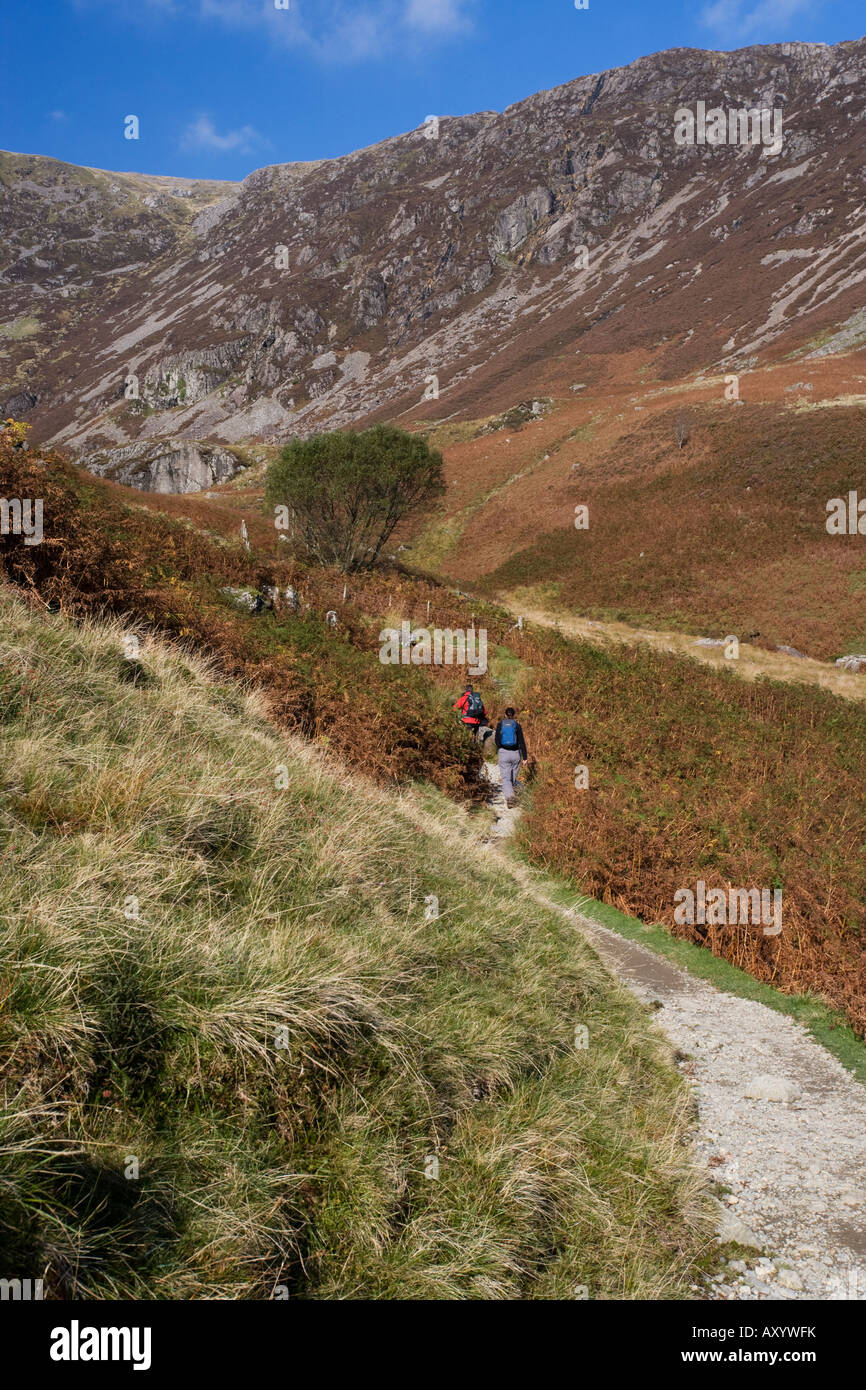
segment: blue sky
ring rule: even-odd
[[[499,109],[536,91],[670,47],[730,48],[789,39],[830,42],[860,37],[864,31],[863,0],[591,0],[588,9],[576,10],[574,0],[4,0],[0,44],[5,82],[0,98],[0,147],[108,169],[236,180],[264,164],[339,155],[421,124],[427,116]],[[124,119],[138,116],[139,140],[124,139]]]

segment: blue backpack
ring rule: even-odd
[[[517,725],[517,721],[512,719],[506,719],[501,721],[500,734],[500,746],[507,751],[512,751],[518,749]]]

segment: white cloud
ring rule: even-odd
[[[395,17],[395,0],[377,0],[374,4],[354,0],[292,0],[289,9],[277,9],[272,0],[188,0],[202,22],[217,22],[227,27],[265,34],[278,47],[303,49],[323,60],[350,61],[378,56],[384,50],[389,24]]]
[[[464,32],[470,27],[468,0],[408,0],[405,13],[405,22],[411,28],[429,34],[449,35]]]
[[[186,128],[181,137],[180,145],[183,150],[203,150],[222,153],[230,152],[249,153],[268,144],[264,137],[249,124],[220,135],[209,116],[202,114]]]
[[[65,123],[69,118],[66,112],[61,109],[53,109],[48,114],[48,119],[59,124]]]
[[[389,17],[390,6],[349,4],[322,6],[320,14],[310,27],[304,31],[303,42],[320,60],[334,62],[351,62],[382,57],[388,49],[392,27],[393,14]]]
[[[795,19],[806,12],[814,12],[815,7],[814,0],[758,0],[757,4],[749,0],[714,0],[702,10],[701,19],[705,26],[715,31],[730,42],[739,42],[759,39],[767,41],[780,41],[782,31]]]
[[[298,49],[325,63],[348,63],[386,58],[403,51],[417,51],[419,45],[449,41],[471,30],[471,16],[479,0],[290,0],[289,8],[276,8],[273,0],[145,0],[139,14],[209,24],[261,33],[278,48]],[[106,4],[110,0],[74,0],[77,5]],[[135,5],[129,17],[133,18],[140,6]]]

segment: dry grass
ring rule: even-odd
[[[860,1035],[866,1034],[866,860],[866,806],[861,779],[866,750],[866,716],[861,705],[807,685],[786,685],[764,679],[751,683],[642,644],[606,646],[531,634],[510,641],[534,668],[522,694],[524,726],[540,765],[524,842],[538,864],[567,874],[585,893],[650,922],[659,922],[788,994],[814,994],[844,1012]],[[767,937],[753,927],[678,926],[674,921],[675,893],[701,879],[709,886],[783,890],[783,933]],[[575,789],[574,768],[588,767],[590,791]]]
[[[550,610],[534,606],[550,599],[550,591],[527,589],[500,596],[501,600],[515,615],[520,614],[526,622],[553,629],[562,635],[604,647],[639,644],[697,661],[749,681],[765,678],[781,682],[816,686],[849,700],[866,702],[866,674],[849,672],[828,663],[768,650],[740,641],[736,660],[726,658],[723,647],[701,647],[693,636],[679,632],[663,632],[634,627],[626,623],[582,618],[557,611],[555,596]]]
[[[485,593],[555,585],[559,608],[566,614],[698,635],[750,637],[757,633],[761,646],[789,645],[820,661],[866,650],[862,595],[866,557],[863,537],[827,534],[827,502],[862,487],[866,457],[862,408],[841,404],[833,409],[797,413],[780,405],[692,406],[691,438],[682,450],[675,443],[676,409],[652,418],[602,453],[586,458],[574,480],[559,480],[551,496],[537,500],[545,529],[484,579]],[[573,507],[577,502],[589,505],[589,530],[574,530]]]
[[[344,575],[305,569],[279,553],[273,526],[249,526],[253,549],[246,551],[224,508],[209,514],[202,499],[170,499],[184,504],[193,518],[126,501],[125,491],[83,476],[55,455],[16,452],[0,441],[0,488],[3,496],[43,498],[45,538],[40,545],[26,546],[23,537],[5,536],[0,554],[0,575],[37,595],[40,602],[75,616],[117,612],[190,643],[217,660],[227,676],[254,681],[267,692],[270,715],[281,725],[320,742],[341,757],[362,763],[367,772],[391,783],[424,776],[454,796],[477,797],[480,759],[416,668],[401,671],[378,661],[378,638],[364,609],[342,600]],[[250,591],[292,584],[301,596],[300,612],[279,611],[254,618],[237,608],[222,590],[227,586]],[[330,628],[324,616],[331,608],[338,612],[338,628]]]
[[[52,1298],[269,1298],[280,1285],[298,1298],[571,1298],[580,1284],[595,1298],[686,1297],[708,1232],[700,1185],[686,1158],[688,1098],[642,1008],[621,990],[561,915],[542,907],[481,844],[466,815],[429,788],[392,796],[326,762],[315,748],[281,734],[265,720],[263,703],[187,652],[171,651],[142,631],[144,680],[123,680],[122,623],[72,625],[14,597],[4,590],[0,670],[13,673],[20,693],[1,724],[0,931],[3,964],[0,1051],[6,1107],[0,1139],[0,1269],[10,1277],[45,1277]],[[574,1049],[577,1022],[589,1026],[590,1048]],[[425,897],[438,897],[439,917],[425,920]],[[288,787],[274,785],[278,766],[287,767]]]

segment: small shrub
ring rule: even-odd
[[[445,490],[442,456],[421,437],[383,424],[362,432],[332,432],[290,442],[267,472],[266,501],[272,507],[284,506],[288,511],[294,536],[308,556],[323,565],[349,572],[375,563],[399,521]]]

